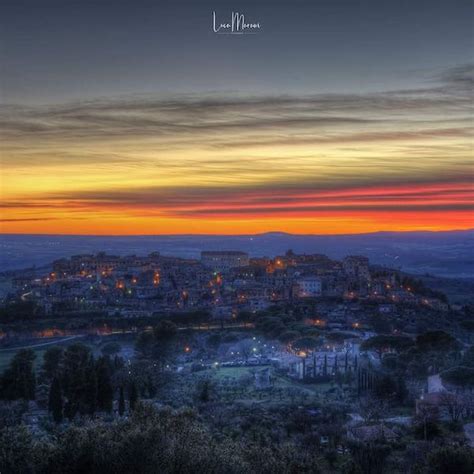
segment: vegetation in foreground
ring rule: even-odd
[[[0,469],[2,473],[192,473],[298,473],[397,474],[472,473],[474,464],[473,452],[464,445],[460,417],[466,414],[466,407],[450,399],[452,419],[442,420],[434,413],[419,413],[408,426],[393,427],[386,431],[397,436],[362,441],[348,432],[350,415],[357,411],[369,427],[381,426],[388,416],[403,418],[404,413],[413,414],[413,399],[393,381],[406,377],[424,376],[428,367],[436,361],[450,383],[471,387],[472,350],[460,354],[457,341],[443,332],[423,334],[413,341],[404,337],[380,335],[365,342],[364,347],[381,359],[382,368],[389,375],[381,378],[371,397],[360,397],[353,378],[339,376],[323,382],[296,381],[274,371],[270,388],[262,391],[255,388],[255,369],[250,367],[220,367],[209,363],[217,358],[223,345],[231,343],[245,349],[250,334],[224,331],[211,334],[197,331],[179,331],[171,322],[164,321],[137,337],[135,357],[128,361],[120,356],[121,346],[115,342],[104,345],[100,357],[82,344],[72,344],[65,348],[53,346],[44,352],[42,361],[36,361],[32,350],[18,351],[1,378],[1,390]],[[312,333],[304,338],[287,316],[274,314],[261,319],[260,332],[254,331],[257,340],[262,334],[295,332],[298,344],[318,344],[321,334]],[[22,424],[28,399],[46,407],[47,418],[33,429]]]

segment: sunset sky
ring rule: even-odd
[[[384,230],[444,230],[474,228],[473,197],[473,9],[470,1],[267,1],[135,1],[14,1],[0,6],[1,166],[1,233],[116,234],[245,234],[272,231],[321,234],[370,232]],[[225,20],[235,10],[263,26],[255,35],[216,35],[211,31],[212,10]]]

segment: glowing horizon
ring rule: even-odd
[[[464,66],[447,70],[437,84],[425,88],[358,95],[317,94],[308,96],[193,96],[122,98],[31,107],[7,106],[0,117],[3,129],[2,198],[1,233],[85,234],[96,235],[231,234],[247,234],[278,231],[300,234],[337,234],[421,230],[456,230],[473,228],[472,134],[471,91],[465,84],[472,80],[473,66]]]

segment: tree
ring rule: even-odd
[[[0,309],[0,322],[16,322],[24,320],[29,320],[36,319],[40,315],[41,311],[39,307],[36,302],[32,301],[16,301],[2,306]]]
[[[129,407],[132,412],[135,408],[138,401],[138,391],[135,383],[133,381],[130,388],[129,397]]]
[[[154,330],[154,335],[155,339],[159,341],[172,339],[177,333],[177,326],[171,321],[167,320],[163,320],[158,323]]]
[[[474,368],[474,346],[471,346],[466,352],[463,357],[462,364],[465,366],[472,368]]]
[[[157,390],[153,381],[151,374],[148,374],[146,380],[146,390],[147,388],[149,398],[153,398],[156,396]]]
[[[104,357],[98,360],[97,375],[97,406],[99,410],[101,410],[111,413],[113,406],[113,389],[110,374],[110,361]]]
[[[123,358],[117,355],[115,355],[113,362],[113,370],[115,371],[124,367],[124,362]]]
[[[281,342],[285,343],[289,343],[299,338],[301,334],[297,331],[286,331],[282,333],[281,333],[278,338]]]
[[[370,396],[366,397],[361,397],[359,400],[359,410],[360,414],[363,418],[366,423],[379,422],[387,411],[387,405],[386,401]]]
[[[386,316],[379,314],[374,315],[370,315],[368,319],[369,319],[369,323],[372,327],[376,333],[387,333],[391,332],[392,325],[392,321]]]
[[[42,368],[45,375],[48,379],[52,379],[58,375],[60,370],[63,359],[63,348],[56,346],[47,349],[43,356],[43,366]]]
[[[245,339],[240,341],[237,345],[237,350],[238,354],[240,352],[246,361],[247,361],[249,357],[253,354],[253,349],[255,345],[254,341],[250,339]]]
[[[444,383],[455,385],[457,387],[474,389],[474,368],[462,366],[458,366],[444,371],[439,375]]]
[[[413,341],[409,338],[404,336],[380,335],[368,339],[361,344],[361,349],[365,351],[369,351],[373,350],[377,352],[380,358],[382,358],[383,353],[392,350],[399,352],[408,348],[413,345]]]
[[[125,411],[125,403],[123,386],[121,386],[119,390],[119,398],[118,411],[120,416],[124,416],[123,415]]]
[[[214,349],[218,348],[221,343],[222,339],[221,335],[217,333],[218,334],[212,334],[209,336],[208,337],[206,342],[209,347],[213,349]]]
[[[238,320],[244,322],[248,322],[252,320],[253,318],[253,314],[251,311],[247,311],[243,310],[238,312],[237,317]]]
[[[140,333],[137,338],[135,344],[135,349],[139,356],[143,358],[150,358],[152,354],[152,351],[155,340],[153,334],[145,331]]]
[[[71,420],[77,413],[84,414],[94,414],[97,402],[97,381],[95,364],[89,348],[81,344],[73,344],[66,349],[64,356],[64,361],[61,379],[63,389],[67,402],[64,408],[65,415]]]
[[[153,333],[155,341],[153,348],[152,356],[157,360],[161,369],[163,369],[169,356],[174,343],[174,339],[177,333],[177,326],[172,322],[167,320],[163,320],[156,326]]]
[[[295,340],[292,344],[292,346],[293,350],[298,351],[310,352],[313,351],[320,346],[321,342],[320,339],[319,339],[312,337],[305,337]]]
[[[400,376],[400,377],[397,378],[396,383],[396,394],[397,400],[399,404],[403,404],[407,398],[409,393],[407,388],[406,383],[404,378]]]
[[[395,397],[397,393],[397,384],[395,380],[389,375],[383,375],[380,377],[378,377],[375,383],[375,395],[380,398],[386,399],[390,399]]]
[[[443,331],[429,331],[416,337],[416,344],[421,350],[425,351],[433,351],[448,352],[452,351],[459,350],[460,346],[459,342],[455,338]]]
[[[438,424],[439,416],[439,412],[437,408],[432,406],[428,404],[420,404],[417,408],[417,413],[416,417],[414,421],[414,425],[415,435],[425,441],[431,440],[437,437],[442,433]]]
[[[198,397],[200,402],[205,403],[209,402],[211,398],[211,388],[212,390],[211,384],[209,380],[204,380],[198,387]]]
[[[117,354],[121,351],[122,347],[118,342],[110,342],[106,344],[101,348],[101,350],[102,354],[106,356],[111,356]]]
[[[470,319],[466,320],[463,320],[460,322],[460,326],[465,330],[470,332],[474,332],[474,320]]]
[[[468,402],[467,397],[461,394],[457,393],[452,393],[444,392],[441,396],[441,404],[446,410],[450,417],[452,422],[458,422],[462,418],[466,411],[468,407]]]
[[[473,450],[469,448],[453,447],[443,447],[431,453],[428,457],[427,461],[429,472],[433,474],[471,474],[474,470],[474,455]]]
[[[389,445],[378,443],[357,442],[351,442],[350,448],[352,456],[352,461],[356,468],[352,471],[368,474],[383,474],[385,471],[386,460],[391,451],[391,449]]]
[[[35,397],[36,378],[33,368],[33,363],[36,357],[34,352],[30,349],[23,349],[18,352],[11,361],[10,365],[5,372],[1,380],[1,390],[2,398],[9,400],[23,399],[32,401]]]
[[[48,408],[50,413],[52,413],[53,419],[56,423],[60,423],[63,419],[63,403],[62,396],[61,387],[59,379],[55,377],[52,382],[50,388],[48,404]]]
[[[84,386],[83,406],[80,411],[83,414],[93,415],[97,409],[98,395],[98,382],[95,364],[94,359],[91,354],[86,368],[86,382]]]
[[[329,465],[330,469],[334,469],[338,456],[338,454],[337,450],[333,449],[328,449],[324,454],[324,456]]]

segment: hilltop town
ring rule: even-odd
[[[296,255],[290,250],[285,255],[268,258],[250,258],[247,253],[238,251],[203,251],[200,260],[185,259],[163,256],[156,251],[145,257],[131,256],[120,257],[101,253],[94,255],[80,255],[54,261],[51,272],[41,276],[24,274],[13,279],[13,299],[20,297],[22,301],[34,301],[44,315],[77,314],[94,311],[127,318],[151,316],[158,313],[170,313],[197,310],[208,310],[212,318],[230,320],[243,311],[258,312],[277,304],[301,301],[310,298],[318,298],[322,301],[337,301],[341,304],[328,313],[330,323],[347,327],[358,323],[356,305],[350,302],[370,302],[375,311],[383,315],[396,313],[401,305],[423,307],[437,311],[448,311],[449,306],[445,295],[425,288],[422,284],[395,270],[369,266],[369,259],[363,256],[348,256],[339,262],[320,254]]]

